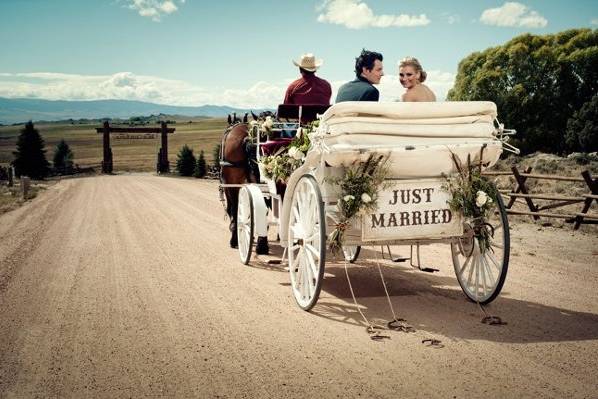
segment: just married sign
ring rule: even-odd
[[[378,195],[378,208],[375,212],[364,215],[362,219],[362,240],[369,241],[413,239],[429,239],[444,238],[462,235],[462,218],[460,213],[453,212],[448,206],[449,194],[442,187],[444,181],[437,179],[417,180],[397,181]]]

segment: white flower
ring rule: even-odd
[[[352,195],[347,195],[343,197],[343,200],[346,202],[348,202],[355,199],[356,198]]]
[[[273,120],[271,116],[267,116],[265,121],[263,125],[264,126],[269,130],[273,127]]]
[[[480,208],[484,206],[487,203],[488,199],[489,199],[487,194],[483,191],[478,191],[476,197],[476,205]]]
[[[372,201],[372,199],[367,193],[363,193],[361,196],[361,200],[365,203],[368,203]]]
[[[297,160],[301,160],[306,156],[297,148],[299,147],[291,147],[288,151],[288,155],[292,158],[293,158]]]

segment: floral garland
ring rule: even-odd
[[[266,177],[277,182],[286,183],[293,172],[302,165],[306,157],[307,152],[312,144],[308,134],[317,128],[319,121],[314,121],[305,128],[299,127],[295,137],[286,148],[282,148],[275,154],[270,156],[262,157],[260,162],[262,166],[261,169]]]
[[[451,153],[452,160],[457,170],[457,175],[451,178],[445,176],[447,183],[442,187],[451,194],[451,199],[447,202],[452,211],[462,212],[463,216],[471,221],[475,237],[478,241],[482,253],[490,248],[490,240],[494,233],[492,226],[487,223],[488,217],[494,209],[496,205],[499,192],[493,184],[481,175],[482,169],[482,159],[484,147],[481,148],[480,155],[480,161],[473,165],[468,154],[467,164],[463,165],[458,157],[453,153]]]
[[[388,171],[386,164],[387,158],[383,156],[375,154],[371,154],[365,162],[352,166],[347,168],[346,172],[342,178],[328,179],[331,183],[340,185],[341,194],[337,204],[338,216],[334,230],[329,234],[329,248],[334,252],[340,250],[343,244],[345,231],[356,219],[359,216],[377,209],[377,200],[380,190],[384,189],[386,185],[385,181]]]

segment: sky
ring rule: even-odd
[[[405,90],[399,85],[397,61],[407,56],[417,57],[429,75],[426,83],[442,100],[453,84],[459,61],[473,52],[499,45],[522,33],[547,34],[573,28],[598,28],[598,0],[525,0],[518,2],[487,0],[468,1],[346,0],[221,0],[0,0],[0,97],[63,100],[126,99],[173,105],[197,106],[206,104],[227,105],[245,108],[274,107],[282,101],[287,84],[298,77],[298,69],[291,63],[305,53],[312,53],[324,62],[317,74],[331,82],[334,94],[340,85],[354,78],[354,60],[363,47],[384,54],[384,76],[379,87],[382,101],[395,101]]]

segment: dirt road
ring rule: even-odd
[[[260,258],[243,267],[235,250],[228,249],[228,232],[214,182],[143,175],[121,175],[62,180],[27,205],[0,217],[0,397],[245,397],[249,398],[312,397],[419,397],[464,398],[481,397],[580,398],[598,397],[598,236],[520,223],[512,228],[512,261],[503,294],[487,309],[509,323],[500,327],[481,324],[482,311],[464,299],[454,275],[447,245],[424,248],[424,264],[441,269],[437,274],[414,272],[409,265],[385,261],[382,265],[396,312],[418,330],[414,333],[389,332],[390,339],[371,341],[350,297],[342,264],[329,261],[321,299],[310,314],[297,308],[291,295],[287,271]],[[349,269],[361,307],[368,318],[381,322],[392,317],[374,263],[366,261]],[[439,339],[445,347],[430,347],[421,343],[426,338]],[[408,247],[397,250],[408,255]]]

